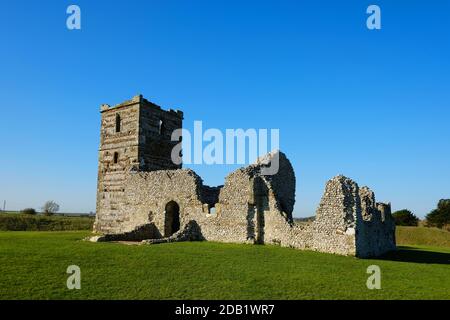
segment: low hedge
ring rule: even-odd
[[[94,217],[78,217],[56,216],[31,215],[23,214],[1,213],[0,216],[0,231],[55,231],[78,230],[92,230],[94,221]]]

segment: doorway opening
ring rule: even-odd
[[[170,202],[166,204],[165,209],[165,237],[169,237],[180,230],[180,209],[178,204],[174,201],[170,201]]]

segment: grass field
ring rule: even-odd
[[[0,299],[450,299],[450,247],[406,246],[382,259],[364,260],[348,257],[269,246],[260,246],[208,243],[180,243],[151,246],[130,246],[112,243],[93,243],[81,241],[89,232],[0,232]],[[366,289],[367,267],[374,264],[380,266],[382,273],[382,289],[373,291]],[[69,265],[78,265],[81,269],[81,290],[69,291],[66,286],[67,275],[66,270]]]

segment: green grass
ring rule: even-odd
[[[445,247],[450,247],[450,232],[445,230],[435,228],[419,227],[397,227],[397,244],[402,245],[407,245],[412,244],[419,245]]]
[[[263,299],[450,299],[450,248],[438,248],[418,246],[402,247],[400,251],[381,259],[367,260],[278,247],[209,243],[179,243],[150,246],[129,246],[113,243],[92,243],[79,240],[90,234],[83,232],[0,232],[0,299]],[[382,290],[369,291],[366,286],[367,267],[375,264],[382,268]],[[68,265],[78,265],[81,269],[81,290],[69,291],[66,287]]]
[[[55,216],[34,215],[30,215],[15,213],[0,213],[0,231],[54,231],[77,230],[92,230],[94,219],[93,217],[72,217],[55,215]]]

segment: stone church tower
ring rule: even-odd
[[[101,128],[99,158],[96,214],[95,230],[101,232],[108,228],[110,224],[116,224],[121,222],[118,206],[123,200],[125,174],[130,170],[139,171],[172,170],[181,168],[181,164],[173,164],[171,157],[172,150],[178,141],[171,141],[171,136],[174,130],[182,128],[183,112],[171,110],[167,111],[138,95],[127,101],[112,107],[105,105],[101,105]]]

